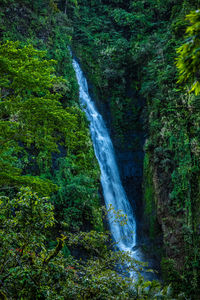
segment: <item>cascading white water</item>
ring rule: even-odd
[[[79,90],[80,102],[90,123],[90,130],[96,157],[99,163],[101,174],[101,182],[106,206],[108,210],[112,206],[113,210],[111,209],[108,215],[109,223],[112,236],[116,243],[119,250],[132,252],[133,257],[134,251],[133,249],[136,244],[136,223],[132,208],[127,197],[122,185],[120,178],[113,147],[109,134],[102,117],[97,110],[89,94],[87,81],[77,61],[73,58],[73,65],[79,86]],[[120,222],[114,221],[114,211],[119,211],[127,216],[127,223],[122,226]]]

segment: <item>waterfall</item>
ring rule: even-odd
[[[121,182],[114,151],[111,139],[102,117],[95,106],[95,104],[92,100],[89,94],[87,81],[77,61],[73,58],[73,68],[74,68],[79,86],[79,95],[82,108],[85,112],[90,124],[90,131],[95,153],[101,170],[101,181],[106,207],[109,210],[108,217],[111,234],[120,251],[130,251],[134,257],[134,248],[136,244],[136,222],[134,214]],[[119,221],[115,221],[115,211],[120,211],[120,214],[125,214],[127,220],[126,224],[122,226]]]

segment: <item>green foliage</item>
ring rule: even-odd
[[[41,193],[47,195],[58,189],[56,185],[60,186],[60,190],[53,196],[56,206],[56,210],[60,211],[60,219],[76,227],[81,225],[85,222],[91,223],[94,208],[98,206],[98,186],[95,182],[99,176],[98,169],[88,132],[86,118],[79,108],[75,107],[67,107],[64,109],[59,101],[61,99],[63,90],[62,85],[68,87],[69,83],[65,80],[55,76],[53,67],[54,61],[44,59],[45,52],[36,50],[31,46],[20,47],[19,43],[8,42],[1,45],[0,57],[1,69],[1,124],[2,131],[1,170],[1,180],[2,188],[6,188],[23,185],[30,186]],[[59,155],[59,148],[65,149],[68,155],[67,164],[59,164],[59,169],[51,172],[52,154]],[[29,166],[32,159],[41,172],[42,180],[38,177],[20,175],[22,171],[26,170],[23,164],[19,165],[18,160],[19,156],[22,162]],[[65,169],[70,170],[68,177],[62,176],[66,173]],[[102,226],[97,222],[96,227]],[[28,152],[27,158],[23,157]]]
[[[109,240],[109,236],[104,233],[98,233],[95,231],[72,234],[68,233],[57,239],[57,245],[51,250],[47,249],[49,229],[56,224],[55,223],[53,211],[53,207],[47,198],[40,198],[37,194],[26,188],[23,188],[16,197],[12,199],[5,197],[0,197],[0,218],[1,222],[0,237],[1,250],[0,251],[0,264],[1,294],[8,298],[35,299],[146,299],[155,298],[158,291],[166,300],[169,295],[165,289],[161,291],[161,285],[157,282],[145,282],[140,276],[140,281],[135,284],[135,290],[132,280],[121,276],[116,270],[116,264],[129,264],[129,269],[138,272],[136,266],[137,262],[129,257],[128,254],[115,251],[110,251],[106,245]],[[70,247],[78,247],[86,250],[90,253],[90,257],[86,260],[78,260],[69,254],[65,259],[61,251],[65,243]]]
[[[181,83],[185,82],[190,84],[190,92],[194,91],[197,96],[200,92],[199,73],[199,60],[200,56],[199,52],[200,46],[199,36],[200,28],[200,14],[199,10],[193,11],[186,16],[186,20],[190,22],[190,24],[186,30],[186,40],[184,44],[177,49],[178,56],[176,65],[179,71],[179,78],[178,82]]]
[[[39,164],[41,159],[46,160],[47,164],[51,159],[51,152],[58,151],[58,143],[66,142],[66,148],[76,150],[75,142],[81,138],[72,135],[76,125],[76,117],[71,113],[63,109],[59,101],[61,95],[53,90],[58,83],[64,82],[64,80],[53,75],[54,68],[53,67],[54,61],[50,61],[43,59],[45,53],[41,51],[36,50],[31,46],[27,46],[20,48],[19,43],[7,42],[1,45],[0,54],[1,76],[1,80],[0,84],[1,88],[1,120],[0,124],[2,133],[1,140],[1,178],[3,186],[19,184],[26,184],[31,181],[25,176],[19,177],[21,171],[16,164],[17,155],[20,155],[21,148],[20,143],[32,151],[34,150],[38,152],[37,159]],[[38,184],[36,180],[34,184]]]
[[[1,288],[3,287],[4,293],[10,298],[14,297],[30,299],[37,297],[38,300],[45,295],[51,294],[49,299],[52,299],[51,295],[55,293],[56,285],[52,283],[53,276],[50,275],[52,271],[57,272],[63,267],[56,264],[56,260],[52,256],[51,264],[47,264],[46,260],[48,256],[48,252],[45,244],[47,241],[47,237],[46,233],[49,227],[54,225],[53,207],[49,202],[47,198],[40,198],[34,193],[28,189],[23,189],[16,198],[12,199],[5,197],[1,197],[1,203],[0,201],[1,211],[0,215],[1,223],[0,239],[1,247],[1,258],[0,262],[1,266]],[[49,289],[51,285],[52,290]]]
[[[41,150],[45,147],[51,151],[57,150],[56,140],[53,135],[57,127],[52,122],[56,115],[55,109],[59,112],[59,104],[58,100],[59,94],[54,93],[50,93],[49,89],[53,87],[54,82],[58,81],[55,76],[51,75],[53,70],[51,61],[43,60],[44,53],[36,50],[32,46],[28,46],[22,49],[19,47],[19,43],[8,42],[1,45],[0,54],[1,76],[1,80],[0,84],[1,88],[1,108],[0,125],[2,134],[1,139],[1,181],[4,186],[15,184],[23,184],[23,177],[19,178],[21,170],[17,167],[16,160],[21,148],[19,145],[20,141],[28,147],[34,147]],[[24,177],[25,183],[30,182],[29,178]]]
[[[62,158],[58,159],[59,168],[55,172],[54,176],[54,180],[60,187],[58,193],[51,197],[54,202],[56,210],[56,218],[62,222],[64,227],[67,226],[74,230],[79,230],[80,228],[88,226],[92,222],[94,228],[102,231],[102,224],[101,213],[98,213],[99,204],[98,195],[98,182],[99,174],[95,160],[93,166],[91,160],[94,159],[94,153],[90,148],[91,154],[88,150],[87,157],[88,158],[87,165],[82,165],[87,171],[80,170],[80,166],[74,165],[74,157]],[[91,170],[92,166],[97,168]]]
[[[88,186],[85,196],[89,199],[87,207],[88,211],[92,212],[86,221],[87,225],[102,228],[101,216],[97,212],[99,206],[97,196],[99,171],[89,134],[86,118],[78,107],[78,86],[71,62],[71,58],[68,47],[71,39],[72,27],[67,15],[56,9],[56,3],[50,2],[49,6],[45,3],[37,2],[33,5],[38,5],[39,12],[29,3],[24,3],[23,7],[15,0],[14,5],[2,6],[2,39],[20,40],[17,50],[22,56],[31,49],[36,54],[31,59],[37,68],[33,70],[35,81],[39,80],[38,75],[42,77],[39,64],[47,67],[46,82],[49,83],[48,72],[52,81],[52,87],[39,86],[37,96],[33,90],[34,99],[30,99],[31,93],[28,88],[29,82],[27,78],[27,83],[23,90],[29,100],[24,106],[27,111],[23,120],[23,129],[29,126],[35,136],[37,135],[37,143],[30,141],[28,145],[22,131],[22,140],[19,144],[20,137],[13,138],[15,132],[20,129],[17,125],[17,119],[10,124],[17,127],[11,130],[6,122],[4,127],[5,135],[9,135],[7,144],[8,152],[1,156],[6,171],[1,178],[2,193],[13,194],[20,185],[27,185],[44,195],[49,195],[53,190],[52,200],[55,204],[58,220],[62,222],[62,215],[66,217],[75,228],[80,228],[80,224],[84,224],[84,220],[80,219],[86,214],[79,213],[79,218],[73,213],[71,217],[64,215],[64,210],[73,210],[73,202],[76,207],[75,202],[69,200],[73,194],[73,190],[69,193],[64,206],[62,206],[63,200],[66,195],[66,179],[63,175],[65,171],[65,164],[60,164],[59,159],[69,160],[71,169],[70,181],[78,182],[79,175],[82,179],[80,188],[84,190],[84,185]],[[25,75],[28,62],[21,61],[21,66]],[[28,42],[43,51],[39,51],[31,46],[26,46]],[[39,114],[34,117],[32,109]],[[90,189],[90,180],[94,188]],[[61,4],[56,1],[59,8]],[[38,117],[39,123],[35,122]],[[11,164],[10,169],[7,164]],[[55,74],[59,75],[58,79]],[[13,110],[17,109],[16,105]]]

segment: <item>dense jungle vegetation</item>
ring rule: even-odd
[[[100,0],[37,1],[0,0],[0,211],[0,299],[199,299],[200,291],[200,149],[200,93],[199,74],[200,24],[199,0],[176,1],[172,0]],[[115,147],[122,150],[126,147],[133,152],[142,147],[143,143],[138,137],[145,133],[143,194],[144,222],[148,228],[148,234],[153,244],[160,229],[163,236],[162,258],[161,263],[163,283],[146,281],[140,275],[134,284],[119,271],[121,265],[131,259],[125,254],[114,251],[109,233],[104,229],[105,210],[101,207],[100,186],[100,173],[91,142],[86,118],[79,106],[78,86],[72,64],[69,46],[73,49],[89,79],[98,105],[108,109],[110,131]],[[139,270],[138,262],[131,260],[128,268]]]

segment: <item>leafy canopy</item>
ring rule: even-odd
[[[90,147],[88,132],[85,125],[85,120],[83,115],[78,108],[63,108],[59,100],[62,98],[63,86],[65,86],[64,93],[69,83],[61,77],[56,77],[54,70],[55,60],[45,60],[45,52],[34,49],[31,45],[21,47],[19,42],[12,42],[8,41],[4,44],[0,44],[0,129],[1,133],[0,142],[0,183],[3,187],[12,186],[28,185],[33,187],[44,194],[48,194],[56,189],[56,186],[47,180],[42,180],[36,177],[20,175],[23,170],[19,163],[19,155],[22,159],[24,147],[31,155],[34,155],[37,164],[44,164],[44,161],[50,168],[52,157],[52,153],[59,152],[59,145],[63,145],[69,154],[76,154],[78,163],[88,165],[90,157],[87,161],[82,152],[87,151]]]

